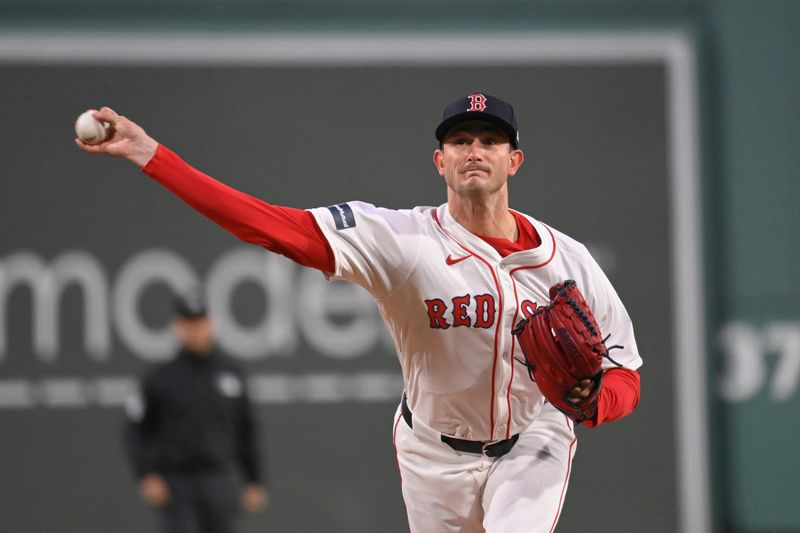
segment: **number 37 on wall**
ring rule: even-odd
[[[800,322],[776,321],[759,326],[745,322],[730,322],[721,329],[718,338],[724,362],[720,384],[720,393],[723,399],[730,402],[741,402],[749,400],[765,389],[772,402],[785,402],[791,400],[797,390],[800,379]]]

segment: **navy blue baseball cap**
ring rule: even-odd
[[[485,121],[498,127],[508,136],[513,147],[518,149],[519,141],[519,136],[516,119],[512,105],[498,98],[486,93],[473,93],[456,100],[445,107],[442,120],[435,132],[436,139],[441,143],[449,131],[460,123],[467,121]]]
[[[190,319],[203,317],[207,315],[207,305],[203,293],[198,289],[192,289],[178,295],[175,300],[175,314],[180,317]]]

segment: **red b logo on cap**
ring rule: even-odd
[[[471,106],[467,111],[478,111],[483,112],[486,108],[486,98],[483,94],[477,93],[467,96],[470,100]]]

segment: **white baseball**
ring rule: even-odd
[[[99,144],[106,140],[109,124],[105,122],[100,122],[93,117],[94,110],[87,110],[78,117],[75,123],[75,133],[79,139],[88,144]]]

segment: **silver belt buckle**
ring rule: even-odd
[[[501,440],[487,441],[482,444],[481,451],[486,456],[487,448],[490,446],[497,443],[501,442],[503,439],[499,439]]]

